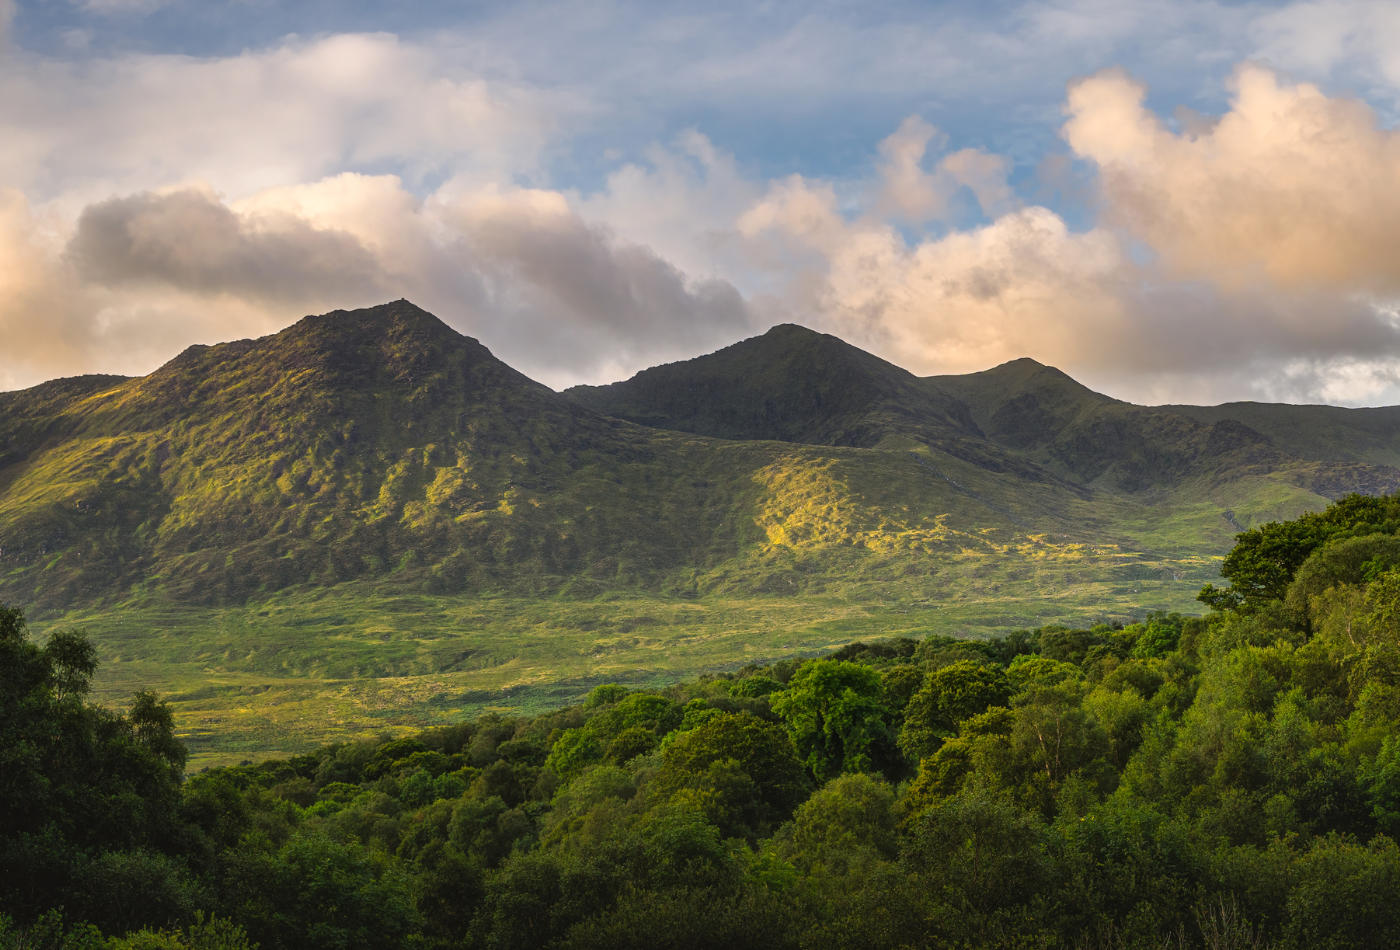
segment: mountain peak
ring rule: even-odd
[[[362,360],[378,349],[387,363],[409,350],[421,354],[445,347],[476,349],[480,357],[495,359],[481,343],[457,332],[433,314],[403,299],[371,307],[308,315],[273,335],[213,345],[193,344],[158,369],[153,377],[226,362],[249,353],[284,369],[301,368],[315,362],[336,366]]]
[[[992,368],[990,371],[1001,370],[1017,370],[1032,371],[1039,369],[1052,368],[1030,357],[1025,356],[1006,361]]]
[[[1012,379],[1020,381],[1033,379],[1066,381],[1080,388],[1086,388],[1071,376],[1057,367],[1043,363],[1029,357],[1021,357],[1003,363],[984,371],[983,374],[991,378]]]
[[[642,371],[626,381],[599,387],[573,387],[567,395],[590,408],[641,424],[733,439],[759,439],[852,446],[874,445],[891,433],[890,412],[903,420],[895,428],[963,429],[965,412],[925,393],[911,373],[832,335],[789,323],[703,356]]]
[[[352,310],[337,310],[318,315],[308,315],[276,337],[292,338],[308,335],[324,335],[359,340],[377,338],[396,338],[417,337],[440,342],[470,340],[457,332],[436,316],[405,299],[401,299],[371,307]]]
[[[820,338],[839,339],[828,334],[822,333],[799,324],[791,323],[780,323],[772,326],[759,337],[774,340],[790,340],[805,339],[814,340]]]
[[[520,398],[532,404],[554,400],[568,407],[556,394],[499,361],[484,345],[459,333],[432,314],[404,299],[372,307],[307,316],[280,332],[259,338],[189,348],[147,377],[132,382],[130,398],[122,401],[122,411],[140,413],[154,421],[173,417],[191,406],[222,412],[248,399],[263,412],[273,405],[298,406],[297,412],[366,413],[377,399],[387,405],[412,406],[466,398]]]
[[[1020,357],[983,371],[960,375],[927,377],[926,381],[975,404],[987,405],[999,403],[1034,394],[1040,401],[1049,398],[1091,403],[1118,402],[1112,398],[1095,392],[1061,370],[1028,357]]]

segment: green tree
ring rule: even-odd
[[[1341,836],[1319,839],[1294,867],[1294,882],[1288,894],[1285,945],[1292,949],[1325,950],[1360,947],[1400,947],[1400,904],[1394,897],[1400,890],[1400,850],[1389,838],[1377,838],[1367,847]]]
[[[336,842],[320,834],[297,835],[274,853],[239,849],[228,872],[228,901],[234,916],[266,950],[341,950],[347,948],[401,948],[419,925],[408,879],[400,867],[354,843]]]
[[[794,814],[788,851],[791,861],[808,872],[818,871],[843,880],[853,874],[863,873],[880,862],[893,860],[898,853],[894,811],[894,794],[887,782],[869,775],[856,774],[839,776],[812,795]]]
[[[884,703],[881,677],[874,669],[856,663],[819,659],[804,665],[793,677],[786,690],[773,696],[772,709],[785,721],[794,746],[805,765],[818,780],[826,780],[844,772],[862,772],[883,770],[893,765],[895,745],[889,724],[890,712]]]
[[[63,905],[99,925],[130,927],[192,912],[193,885],[183,864],[173,856],[185,846],[186,830],[177,806],[185,753],[174,732],[170,708],[150,693],[139,693],[126,717],[84,701],[95,665],[93,648],[81,634],[68,631],[55,634],[43,649],[31,641],[22,611],[0,604],[0,905],[27,924],[49,907]],[[127,902],[109,897],[123,893],[146,898]]]
[[[1047,852],[1047,829],[1035,814],[1017,806],[1006,794],[982,787],[967,788],[922,815],[915,824],[909,848],[909,860],[925,880],[925,887],[948,900],[957,916],[952,945],[1005,945],[1018,938],[1033,946],[1035,929],[1025,912],[1048,887],[1053,867]]]
[[[726,835],[762,836],[788,817],[811,789],[787,735],[779,727],[746,713],[717,715],[693,729],[675,734],[662,750],[660,766],[652,779],[651,794],[673,802],[682,802],[707,815]]]
[[[1291,521],[1268,523],[1237,535],[1236,544],[1222,563],[1221,574],[1232,586],[1223,590],[1207,583],[1198,599],[1214,609],[1248,612],[1285,597],[1296,573],[1313,552],[1330,539],[1380,533],[1394,536],[1400,528],[1400,500],[1394,497],[1378,498],[1351,494],[1321,512],[1309,513]]]
[[[955,734],[959,723],[994,706],[1005,705],[1011,696],[1011,683],[1002,667],[970,660],[962,660],[928,673],[922,686],[912,697],[905,709],[899,744],[902,751],[915,762],[933,753],[945,739]]]

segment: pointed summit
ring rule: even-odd
[[[966,412],[954,402],[925,390],[913,374],[837,338],[793,324],[780,324],[762,334],[701,357],[644,370],[628,380],[611,385],[573,387],[566,394],[592,409],[642,424],[732,439],[764,439],[829,445],[872,446],[891,435],[906,430],[961,431],[967,427]]]
[[[292,338],[300,336],[330,336],[343,339],[368,340],[381,339],[404,340],[412,339],[442,343],[465,338],[436,316],[404,298],[380,305],[350,311],[338,310],[324,314],[306,316],[278,336]]]
[[[498,360],[484,345],[459,333],[432,314],[403,299],[370,308],[308,316],[274,335],[216,345],[191,347],[147,377],[133,381],[113,410],[156,425],[186,414],[230,414],[231,419],[284,417],[302,419],[309,425],[329,424],[327,420],[392,412],[403,417],[403,425],[413,428],[454,408],[482,401],[500,405],[519,405],[522,411],[577,411],[567,401]]]
[[[289,369],[313,368],[356,378],[388,372],[411,375],[430,373],[445,360],[503,365],[480,342],[458,333],[436,316],[403,299],[389,303],[351,311],[340,310],[306,317],[274,336],[257,341],[256,351],[274,354]]]
[[[1085,412],[1108,405],[1127,405],[1089,389],[1060,370],[1023,356],[984,371],[961,375],[927,377],[922,381],[928,386],[958,399],[968,406],[980,429],[993,438],[1022,446],[1049,438]]]

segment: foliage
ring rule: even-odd
[[[30,640],[21,611],[0,604],[0,907],[22,920],[32,920],[66,893],[69,910],[107,927],[128,923],[134,902],[144,903],[150,913],[178,913],[190,907],[199,890],[183,868],[160,854],[178,845],[183,830],[176,814],[185,752],[173,736],[170,709],[149,693],[138,694],[128,716],[119,716],[84,700],[93,666],[91,648],[79,634],[65,631],[41,647]]]
[[[369,738],[281,760],[206,771],[184,779],[167,707],[145,695],[124,718],[100,711],[84,698],[92,656],[76,634],[31,643],[18,610],[0,609],[7,763],[0,947],[134,948],[364,947],[839,946],[1312,948],[1390,945],[1400,925],[1394,895],[1400,886],[1400,634],[1396,576],[1374,522],[1334,513],[1319,521],[1358,532],[1322,540],[1279,583],[1308,588],[1306,615],[1275,599],[1196,620],[1162,613],[1128,625],[1048,626],[991,644],[959,644],[943,638],[868,640],[823,657],[761,665],[654,689],[607,684],[573,707],[514,718],[491,714],[413,736]]]
[[[190,349],[146,378],[83,377],[0,396],[0,596],[28,603],[46,632],[81,620],[104,662],[95,686],[104,701],[152,687],[176,704],[196,766],[303,751],[367,731],[407,730],[493,707],[535,712],[573,701],[604,680],[645,687],[866,638],[986,635],[1059,623],[1075,628],[1140,619],[1145,610],[1188,610],[1234,530],[1314,509],[1347,490],[1380,491],[1395,484],[1395,451],[1355,414],[1309,407],[1143,408],[1100,397],[1054,370],[1025,360],[970,376],[923,380],[825,335],[790,326],[708,357],[651,371],[603,392],[550,393],[405,300],[366,310],[310,317],[272,337]]]
[[[803,666],[793,677],[786,690],[772,696],[772,708],[786,723],[794,746],[805,765],[818,780],[824,781],[844,772],[872,771],[890,765],[893,753],[893,739],[890,728],[891,713],[884,704],[881,679],[871,668],[847,661],[820,660]]]

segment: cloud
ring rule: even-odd
[[[646,246],[620,241],[574,214],[561,194],[533,191],[477,194],[451,204],[448,216],[471,248],[488,289],[492,311],[511,314],[507,337],[531,339],[534,361],[552,361],[556,367],[577,370],[579,355],[606,351],[609,368],[627,366],[654,354],[692,355],[696,347],[721,343],[754,328],[745,301],[731,283],[715,278],[692,280]]]
[[[1175,133],[1143,106],[1145,89],[1120,71],[1100,73],[1070,88],[1064,136],[1076,153],[1098,165],[1105,219],[1150,246],[1170,273],[1232,287],[1255,284],[1282,289],[1317,289],[1384,296],[1400,293],[1400,263],[1393,250],[1400,245],[1400,133],[1379,128],[1374,113],[1360,101],[1327,97],[1314,85],[1285,83],[1267,69],[1249,64],[1236,72],[1230,109],[1205,130]]]
[[[1315,2],[1292,3],[1262,13],[1250,24],[1248,32],[1255,46],[1253,58],[1293,73],[1319,78],[1344,77],[1354,86],[1363,86],[1393,108],[1400,88],[1400,50],[1395,42],[1400,35],[1400,9],[1387,0],[1319,0]]]
[[[147,192],[97,203],[83,210],[67,252],[81,278],[106,286],[128,285],[166,287],[199,294],[228,295],[272,303],[291,303],[323,299],[332,291],[366,297],[392,290],[372,254],[347,232],[314,227],[292,213],[236,214],[209,191],[189,188],[161,194]]]
[[[715,278],[692,278],[642,244],[622,240],[577,216],[563,193],[534,189],[441,190],[425,199],[414,197],[397,177],[344,174],[310,184],[272,189],[229,204],[205,188],[141,193],[98,202],[81,211],[68,239],[40,241],[38,224],[17,191],[7,192],[0,246],[0,326],[15,330],[5,364],[11,384],[34,381],[61,365],[65,371],[127,369],[141,360],[167,358],[181,346],[265,332],[306,313],[371,304],[405,294],[488,344],[516,367],[551,384],[615,378],[662,356],[688,356],[756,329],[748,305],[731,283]],[[36,312],[49,313],[48,327],[34,320]]]
[[[880,143],[880,191],[876,203],[876,211],[915,223],[951,218],[953,200],[960,187],[969,189],[984,214],[993,215],[1014,205],[1013,195],[1007,183],[1011,165],[1006,158],[974,149],[963,149],[944,157],[931,172],[923,169],[925,158],[931,144],[941,151],[947,138],[919,116],[907,117],[895,132]]]
[[[739,221],[740,230],[755,242],[807,248],[808,271],[794,277],[782,303],[834,332],[870,345],[910,368],[924,373],[973,371],[1031,352],[1043,359],[1084,363],[1084,341],[1126,337],[1131,320],[1118,291],[1130,264],[1115,238],[1105,231],[1074,234],[1056,214],[1036,206],[1009,213],[988,224],[909,244],[895,228],[869,217],[848,220],[840,214],[834,191],[827,185],[792,178],[778,184]]]
[[[705,277],[739,273],[749,277],[747,263],[733,239],[734,221],[764,193],[763,184],[744,175],[733,155],[716,147],[707,136],[688,128],[667,144],[648,147],[643,160],[628,161],[609,173],[602,188],[590,194],[570,192],[570,204],[583,219],[605,223],[614,232],[646,246],[687,273]]]
[[[1396,267],[1387,259],[1400,229],[1395,132],[1367,107],[1249,65],[1239,70],[1227,98],[1215,82],[1248,42],[1337,74],[1363,48],[1381,77],[1385,11],[1367,3],[1295,5],[1284,11],[1196,2],[1019,4],[997,30],[974,7],[858,13],[734,7],[718,20],[659,11],[643,19],[636,55],[619,56],[615,26],[637,11],[625,4],[585,14],[549,4],[483,13],[460,33],[294,35],[235,55],[108,54],[49,59],[21,49],[0,59],[0,181],[10,183],[0,229],[0,325],[8,334],[0,384],[82,369],[146,370],[184,345],[273,330],[302,314],[408,296],[486,342],[513,365],[554,385],[601,380],[729,342],[781,319],[833,330],[921,373],[973,370],[1029,354],[1118,394],[1148,400],[1240,397],[1370,399],[1396,391]],[[1083,62],[1122,62],[1125,48],[1155,97],[1127,73],[1103,72],[1075,84],[1062,104],[1062,79]],[[1040,160],[1059,190],[1033,201],[1015,192]],[[1169,9],[1181,11],[1187,26],[1140,49],[1142,35]],[[42,309],[57,328],[47,343],[25,324]],[[1340,10],[1349,20],[1326,36],[1307,27]],[[95,46],[111,50],[122,24],[104,19]],[[581,40],[568,46],[538,40],[577,29]],[[1188,105],[1164,120],[1157,102]]]
[[[1400,220],[1394,138],[1355,102],[1327,98],[1309,87],[1284,87],[1258,68],[1245,68],[1230,113],[1177,134],[1142,107],[1144,89],[1119,72],[1101,74],[1071,89],[1066,136],[1079,154],[1097,163],[1101,222],[1079,231],[1050,209],[1031,206],[1007,212],[980,226],[911,239],[882,217],[844,211],[833,183],[793,177],[775,183],[738,221],[738,229],[753,245],[753,257],[786,271],[790,279],[777,299],[762,300],[766,313],[801,316],[922,373],[973,371],[1025,354],[1055,364],[1113,393],[1152,402],[1246,397],[1362,401],[1400,396],[1391,367],[1400,356],[1400,321],[1382,300],[1395,289],[1394,234]],[[883,182],[909,183],[933,131],[911,120],[886,142]],[[905,201],[904,211],[933,206]]]
[[[74,0],[74,2],[84,10],[102,15],[145,15],[170,4],[175,0]]]
[[[0,189],[0,334],[11,357],[0,364],[0,385],[36,381],[46,374],[67,374],[90,357],[91,303],[59,261],[22,193],[15,189]]]
[[[407,41],[385,34],[345,34],[309,40],[290,38],[268,49],[202,59],[185,56],[133,54],[69,61],[39,59],[26,55],[0,67],[0,180],[25,190],[32,200],[91,203],[111,195],[204,181],[235,197],[290,183],[313,181],[345,170],[380,171],[389,168],[413,181],[450,174],[504,182],[537,170],[539,155],[567,114],[584,107],[566,91],[548,92],[506,80],[488,81],[460,65],[451,48]]]
[[[19,388],[51,378],[85,372],[139,373],[148,371],[194,341],[211,343],[273,329],[278,325],[261,309],[238,298],[200,299],[170,288],[143,288],[138,295],[113,291],[85,280],[64,252],[65,224],[49,215],[36,213],[16,189],[0,189],[0,339],[5,339],[4,358],[0,360],[0,388]]]
[[[547,383],[564,385],[581,380],[599,381],[631,373],[657,359],[690,356],[699,348],[717,346],[755,328],[754,315],[732,283],[710,276],[693,277],[639,241],[623,239],[582,217],[567,194],[546,189],[467,187],[452,181],[425,199],[415,199],[394,176],[341,175],[310,185],[269,190],[237,204],[244,213],[296,215],[311,227],[350,235],[373,255],[380,273],[406,295],[484,341],[515,366]]]

